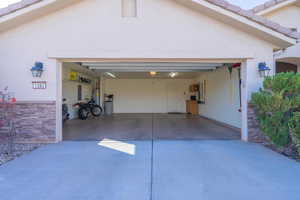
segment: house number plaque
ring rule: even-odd
[[[32,88],[35,89],[46,89],[47,85],[46,81],[33,81],[32,84]]]

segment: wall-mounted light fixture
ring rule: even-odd
[[[265,62],[262,62],[258,64],[258,70],[261,78],[262,76],[262,78],[268,76],[271,70],[267,65]]]
[[[34,66],[31,68],[32,76],[35,77],[41,77],[44,70],[43,63],[39,62],[36,62]]]

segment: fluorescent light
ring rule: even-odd
[[[117,77],[113,74],[109,72],[106,72],[106,74],[113,78],[115,78]]]
[[[169,72],[169,76],[172,78],[173,78],[178,75],[178,72],[171,72],[170,74]]]

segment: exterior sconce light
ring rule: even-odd
[[[32,76],[35,77],[41,77],[44,70],[43,67],[43,63],[39,62],[36,62],[34,66],[31,68]]]
[[[267,65],[265,62],[261,62],[260,64],[259,62],[258,68],[258,72],[259,70],[260,77],[264,78],[264,77],[268,76],[271,70]]]

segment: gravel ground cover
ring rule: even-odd
[[[2,144],[4,143],[0,144],[0,166],[23,155],[29,153],[34,150],[45,144],[13,144],[12,152],[10,153],[8,153],[8,144]]]

